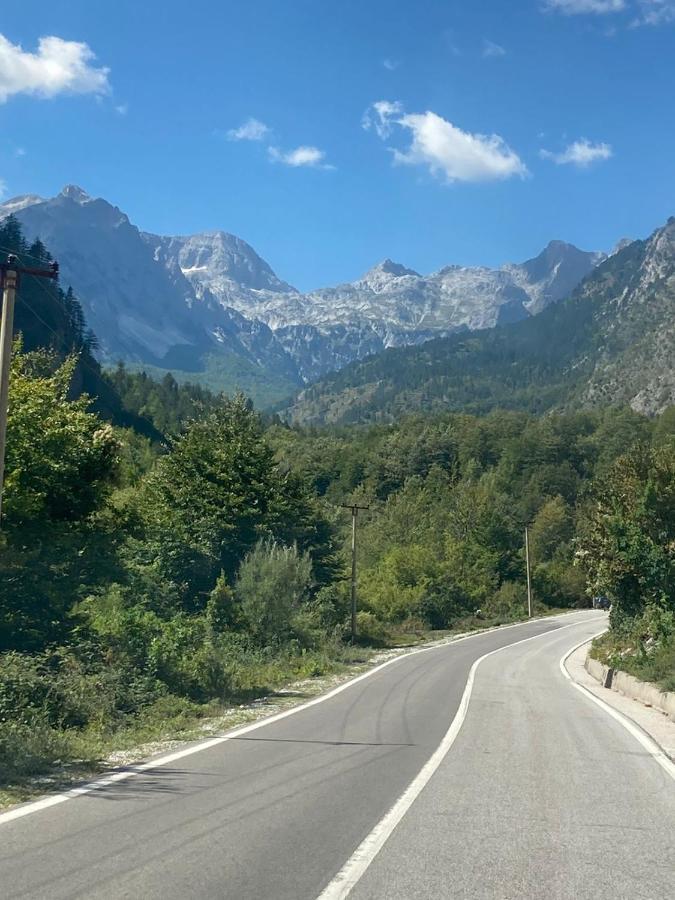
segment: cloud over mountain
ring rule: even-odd
[[[395,163],[406,165],[420,165],[426,167],[432,175],[446,182],[481,182],[507,179],[515,176],[524,177],[529,172],[518,155],[507,145],[503,138],[497,135],[473,134],[465,131],[432,111],[420,113],[406,113],[401,103],[383,100],[374,103],[366,112],[361,123],[366,130],[374,130],[381,139],[388,139],[398,127],[409,133],[410,145],[405,149],[392,148]]]

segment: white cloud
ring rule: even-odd
[[[659,26],[675,22],[675,0],[544,0],[544,10],[555,11],[568,15],[576,15],[591,14],[600,15],[627,12],[633,12],[633,17],[630,26],[637,27],[646,25]],[[614,36],[614,32],[610,31],[607,36]]]
[[[539,152],[541,157],[552,161],[559,165],[573,165],[583,169],[594,163],[610,159],[613,155],[612,146],[606,143],[593,143],[583,138],[568,145],[566,149],[558,154],[544,149]]]
[[[4,199],[6,197],[7,193],[7,185],[5,181],[5,180],[0,178],[0,200]]]
[[[99,95],[109,93],[110,87],[108,80],[109,68],[95,68],[91,63],[96,57],[86,43],[66,41],[53,35],[39,38],[37,53],[26,52],[20,45],[14,45],[0,33],[0,104],[13,95],[24,93],[50,98],[62,93],[95,94]]]
[[[122,116],[126,116],[128,112],[129,108],[127,103],[123,103],[115,106],[115,110],[118,114]]]
[[[411,143],[406,150],[392,149],[395,163],[409,165],[421,165],[427,167],[433,175],[447,182],[481,182],[506,179],[515,176],[526,177],[528,170],[517,154],[497,135],[472,134],[464,131],[431,111],[410,114],[405,112],[400,102],[380,101],[371,106],[362,119],[362,126],[367,130],[374,130],[380,138],[387,139],[397,126],[411,133]]]
[[[640,0],[640,14],[632,24],[635,25],[649,25],[656,26],[675,22],[675,0]]]
[[[391,133],[393,124],[397,122],[397,117],[404,114],[403,105],[399,101],[394,102],[382,100],[374,103],[364,112],[361,122],[362,127],[366,130],[375,130],[379,137],[383,139],[387,138]]]
[[[506,56],[506,51],[504,47],[488,39],[484,39],[483,44],[482,56],[485,58],[494,58]]]
[[[390,58],[385,58],[382,63],[383,67],[389,71],[394,71],[399,67],[400,63],[397,61]]]
[[[626,0],[545,0],[545,8],[552,11],[560,12],[566,15],[573,15],[594,14],[599,15],[615,13],[623,11],[626,7]]]
[[[319,168],[328,170],[336,168],[325,162],[325,152],[316,147],[303,145],[288,151],[283,151],[276,147],[272,146],[268,148],[268,154],[271,160],[295,168],[302,167]]]
[[[18,146],[20,147],[16,147],[14,151],[14,155],[16,158],[20,158],[26,156],[26,152],[25,148]]]
[[[243,140],[250,141],[260,141],[267,137],[270,132],[269,127],[262,122],[255,118],[251,117],[236,129],[231,129],[226,133],[229,140],[239,141]]]

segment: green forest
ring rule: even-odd
[[[667,226],[647,241],[634,241],[599,265],[567,298],[545,308],[542,312],[517,322],[473,332],[466,330],[416,346],[395,347],[351,364],[307,387],[289,405],[289,415],[300,424],[348,424],[366,421],[391,422],[413,411],[432,413],[459,411],[482,415],[497,409],[518,410],[540,415],[592,406],[626,405],[642,391],[651,411],[662,411],[673,398],[668,385],[675,349],[672,327],[675,274],[675,220],[670,220]],[[660,277],[652,281],[648,273],[658,265]],[[668,249],[659,248],[659,235]]]
[[[302,428],[258,413],[244,396],[230,397],[119,367],[103,374],[92,357],[93,337],[49,328],[37,339],[26,314],[16,344],[11,379],[4,513],[0,535],[0,783],[15,783],[67,761],[97,762],[126,734],[169,734],[222,705],[261,696],[292,680],[333,671],[371,648],[422,640],[434,635],[515,621],[527,615],[523,530],[529,526],[535,613],[585,607],[599,594],[612,600],[612,630],[600,652],[671,687],[675,665],[675,407],[652,419],[620,407],[545,416],[499,409],[481,416],[454,412],[401,416],[392,424]],[[359,520],[358,647],[349,645],[349,515],[341,506],[354,501],[370,507]],[[72,315],[73,295],[57,290],[31,297],[34,316],[47,321],[45,308]],[[47,257],[45,248],[24,246],[20,233],[4,228],[0,247]]]

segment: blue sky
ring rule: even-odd
[[[551,237],[569,240],[586,249],[607,249],[623,236],[644,236],[675,212],[675,0],[340,0],[250,0],[234,3],[223,0],[108,0],[27,0],[4,9],[0,29],[0,174],[6,196],[32,192],[51,196],[69,182],[118,204],[141,228],[167,234],[222,228],[247,239],[284,279],[306,289],[355,278],[387,256],[425,273],[450,263],[495,265],[534,256]]]

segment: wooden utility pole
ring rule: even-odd
[[[58,263],[54,263],[47,269],[38,269],[19,266],[17,256],[9,255],[6,263],[0,264],[0,275],[2,287],[3,301],[0,329],[0,528],[2,521],[2,504],[3,500],[7,421],[9,400],[9,383],[13,336],[14,309],[20,274],[26,274],[53,279],[58,279]]]
[[[527,587],[528,609],[528,617],[532,618],[532,602],[531,579],[530,563],[529,544],[529,530],[527,526],[525,528],[525,547],[526,565]]]
[[[350,509],[352,516],[352,536],[351,553],[352,557],[351,578],[351,642],[354,643],[357,635],[356,617],[357,607],[357,568],[356,545],[356,527],[358,512],[361,510],[368,510],[370,506],[362,506],[354,504],[341,505],[341,508]]]

